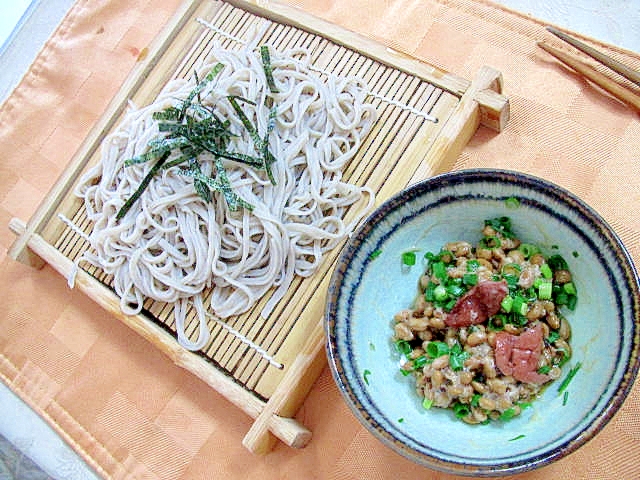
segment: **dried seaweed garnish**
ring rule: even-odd
[[[273,93],[279,93],[279,91],[275,84],[275,81],[273,75],[273,69],[271,63],[270,54],[268,46],[264,45],[260,47],[260,51],[264,70],[267,83],[272,94]]]
[[[195,191],[204,202],[213,201],[211,190],[220,192],[232,212],[242,207],[252,211],[253,206],[234,192],[221,158],[244,164],[260,170],[264,170],[272,184],[276,184],[270,165],[277,160],[269,150],[269,136],[275,127],[277,110],[273,105],[273,98],[267,97],[270,107],[267,130],[262,138],[241,107],[239,102],[255,106],[253,101],[237,96],[231,96],[227,98],[253,142],[256,152],[256,156],[228,150],[230,141],[235,135],[230,129],[231,121],[219,117],[212,108],[203,104],[201,94],[224,68],[223,63],[217,63],[201,82],[196,75],[196,86],[178,106],[172,106],[153,114],[153,118],[157,123],[160,136],[150,141],[146,152],[125,161],[125,167],[157,160],[134,193],[125,203],[118,212],[116,218],[121,219],[131,208],[148,186],[153,176],[164,170],[178,166],[180,174],[193,178]],[[215,170],[210,177],[203,173],[198,157],[206,151],[214,156]],[[273,81],[268,49],[262,55],[266,75]],[[273,85],[269,85],[269,89],[273,92]]]
[[[115,219],[121,219],[126,214],[133,204],[137,201],[152,179],[161,169],[166,160],[169,159],[170,151],[166,151],[153,166],[145,176],[134,193],[124,204],[118,212]]]
[[[255,149],[262,154],[262,166],[265,170],[272,184],[275,185],[276,183],[270,167],[275,160],[275,159],[268,149],[268,137],[275,124],[271,122],[271,117],[275,115],[275,108],[270,109],[270,114],[268,128],[264,139],[261,138],[256,128],[251,122],[245,114],[238,102],[239,101],[255,105],[254,102],[238,96],[228,96],[227,98],[247,131],[254,144]]]

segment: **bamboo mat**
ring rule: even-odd
[[[0,308],[0,373],[4,381],[40,413],[106,478],[244,478],[250,474],[266,478],[304,478],[361,478],[363,473],[379,478],[416,476],[442,478],[394,455],[373,439],[353,420],[325,369],[295,418],[313,431],[312,442],[301,451],[280,445],[267,457],[254,457],[240,444],[251,420],[196,378],[181,369],[78,292],[70,290],[50,268],[32,270],[5,257],[14,237],[7,230],[0,232],[3,247],[0,282],[7,301]],[[450,168],[490,166],[516,169],[552,179],[585,199],[613,225],[637,263],[640,256],[640,222],[633,213],[640,200],[640,180],[629,172],[637,172],[640,131],[637,116],[537,50],[535,42],[546,36],[540,23],[479,1],[415,1],[371,2],[346,0],[341,2],[290,2],[304,10],[468,79],[487,63],[503,73],[512,111],[509,127],[501,134],[481,127]],[[29,218],[117,91],[130,69],[145,58],[147,45],[178,7],[179,2],[101,2],[78,1],[14,94],[0,109],[1,190],[0,219],[5,226],[12,217]],[[640,450],[637,387],[621,412],[605,430],[576,454],[543,470],[519,476],[529,478],[631,478],[640,474],[633,458]],[[605,51],[638,69],[639,56],[603,45]]]

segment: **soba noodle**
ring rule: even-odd
[[[276,288],[260,312],[267,317],[290,287],[295,275],[306,277],[316,272],[324,254],[345,238],[373,205],[373,191],[342,181],[343,170],[355,154],[376,118],[374,107],[364,102],[367,89],[360,79],[331,76],[325,80],[307,68],[308,52],[292,51],[280,54],[271,49],[272,72],[279,93],[270,92],[259,52],[249,48],[236,52],[215,48],[195,78],[204,78],[214,64],[223,63],[225,68],[200,92],[200,101],[231,122],[230,149],[249,155],[256,154],[253,142],[226,98],[233,94],[256,103],[242,106],[261,136],[268,130],[269,110],[266,97],[272,97],[277,111],[275,127],[269,137],[269,148],[276,160],[271,166],[275,184],[270,181],[265,172],[232,160],[222,160],[232,187],[240,197],[254,207],[231,210],[220,193],[212,190],[212,202],[205,202],[194,190],[193,179],[181,173],[178,167],[163,170],[155,176],[137,202],[120,220],[116,218],[117,212],[138,187],[154,162],[125,166],[125,161],[148,151],[150,141],[162,135],[152,114],[180,104],[196,86],[196,80],[171,80],[150,106],[129,109],[118,128],[103,141],[101,161],[82,178],[76,192],[82,198],[93,229],[89,236],[92,249],[83,255],[85,260],[113,276],[113,284],[125,314],[136,314],[142,310],[145,297],[173,304],[178,341],[188,349],[201,349],[209,339],[206,317],[209,311],[221,319],[249,311],[270,289]],[[192,305],[200,322],[198,340],[191,341],[185,331],[185,320]],[[214,156],[205,152],[198,157],[204,175],[215,173]],[[344,216],[352,205],[358,212],[348,224]]]

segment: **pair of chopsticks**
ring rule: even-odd
[[[599,72],[576,56],[567,52],[558,49],[544,42],[538,42],[538,46],[594,83],[618,99],[640,112],[640,96],[609,77]],[[566,42],[635,84],[640,85],[640,72],[636,71],[593,48],[554,28],[549,26],[547,30],[562,40]]]

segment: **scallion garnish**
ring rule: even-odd
[[[430,358],[434,359],[439,357],[445,355],[449,354],[449,346],[445,342],[437,341],[432,341],[427,344],[426,352]]]
[[[568,264],[562,256],[558,254],[554,254],[548,258],[547,262],[550,267],[553,271],[562,270],[568,270]]]
[[[558,340],[560,337],[560,335],[558,331],[551,331],[547,339],[550,345],[551,344]]]
[[[369,385],[369,380],[368,378],[370,374],[371,376],[371,371],[367,369],[366,368],[363,372],[363,379],[366,385]]]
[[[499,418],[500,420],[505,421],[511,420],[515,415],[516,417],[516,412],[515,408],[512,407],[507,409],[502,412]]]
[[[478,246],[483,249],[493,250],[499,248],[501,245],[501,241],[498,237],[494,236],[486,236],[480,240]]]
[[[478,277],[477,273],[465,273],[463,276],[463,282],[465,285],[472,286],[476,285],[478,282]]]
[[[511,441],[516,441],[526,437],[526,435],[522,434],[518,435],[517,436],[510,439],[508,440]]]
[[[485,220],[485,226],[491,226],[495,231],[500,233],[506,238],[514,238],[515,236],[514,232],[512,231],[511,220],[509,217],[504,216]]]
[[[464,365],[464,361],[470,357],[470,354],[462,349],[461,345],[457,342],[450,348],[449,355],[449,362],[451,369],[455,371],[459,371],[463,369]]]
[[[402,253],[402,264],[406,266],[412,266],[416,264],[416,255],[415,251],[407,251]]]
[[[582,365],[579,361],[574,367],[570,369],[565,378],[561,384],[558,389],[558,393],[561,393],[565,391],[569,384],[575,376],[580,369]]]
[[[552,298],[552,283],[550,282],[541,282],[538,287],[538,298],[542,300],[548,300]]]
[[[524,255],[525,259],[528,259],[539,252],[539,248],[535,245],[528,243],[522,243],[518,248],[519,251]]]
[[[405,340],[396,340],[395,344],[397,351],[403,355],[408,356],[411,352],[412,349],[410,343]]]
[[[511,312],[513,305],[513,297],[509,295],[506,295],[502,301],[501,303],[501,307],[504,312],[509,313]]]
[[[369,255],[369,259],[373,260],[382,254],[382,250],[378,249],[376,249]]]
[[[540,272],[542,276],[546,279],[550,279],[553,277],[553,273],[550,267],[547,263],[545,263],[540,266]]]
[[[459,402],[457,402],[453,404],[452,408],[454,413],[456,417],[461,419],[465,417],[471,413],[471,409],[470,409],[469,405]]]
[[[514,209],[519,207],[520,205],[520,201],[515,197],[510,197],[505,200],[505,205],[507,208]]]
[[[414,369],[419,369],[425,366],[428,362],[428,360],[426,356],[422,355],[413,360],[413,363]]]
[[[422,403],[423,408],[428,409],[426,410],[430,409],[433,405],[434,401],[425,397]]]
[[[568,401],[569,392],[568,391],[564,391],[562,405],[565,407]]]

